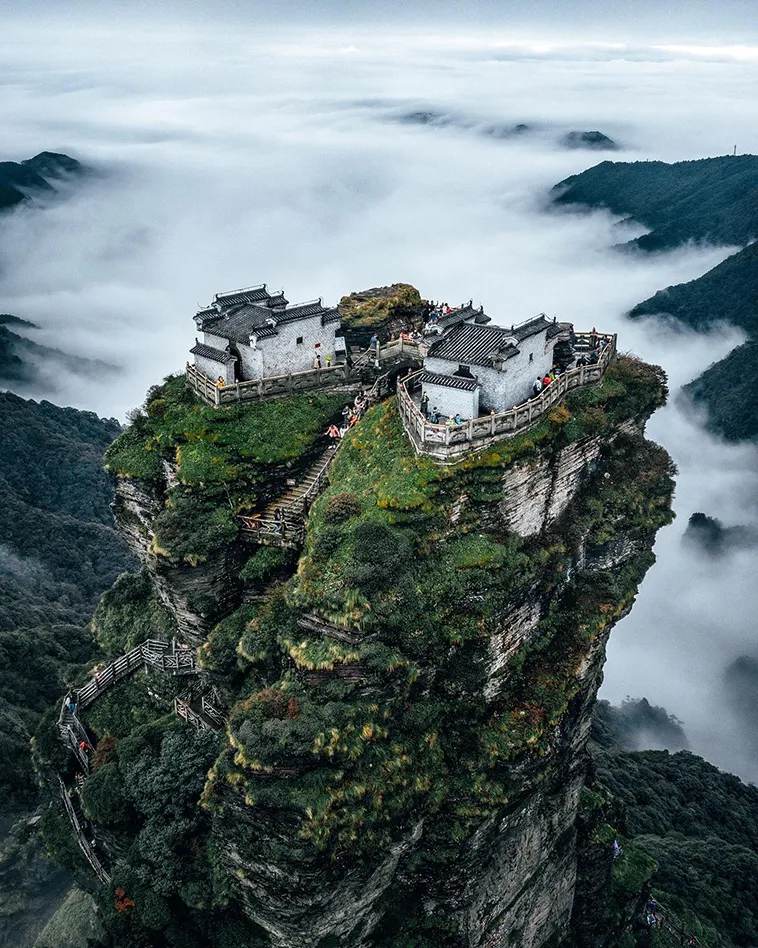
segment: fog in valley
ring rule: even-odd
[[[401,281],[413,283],[428,299],[482,303],[495,322],[508,325],[543,311],[577,326],[619,332],[619,347],[666,367],[673,398],[648,424],[649,436],[665,445],[679,466],[675,524],[659,533],[656,564],[647,575],[634,610],[612,633],[603,696],[613,702],[640,695],[681,719],[693,750],[749,780],[758,779],[758,748],[752,734],[758,721],[755,550],[737,549],[716,557],[680,542],[690,513],[702,510],[729,525],[758,523],[755,447],[726,445],[711,436],[675,394],[683,385],[741,341],[738,331],[724,329],[707,337],[674,330],[654,321],[629,323],[622,314],[661,287],[697,277],[728,255],[729,248],[688,248],[649,258],[619,253],[612,246],[642,231],[603,212],[582,214],[548,211],[549,189],[559,180],[603,160],[684,159],[758,150],[758,104],[752,95],[758,46],[671,36],[637,36],[633,41],[560,33],[434,26],[407,31],[390,26],[257,27],[247,18],[234,25],[171,23],[63,26],[43,33],[23,19],[0,36],[2,159],[21,160],[43,150],[64,152],[95,168],[98,174],[67,188],[63,199],[41,207],[24,207],[0,219],[0,308],[40,326],[22,331],[34,341],[98,363],[99,371],[76,371],[82,364],[61,359],[27,395],[123,418],[150,385],[183,368],[196,331],[192,316],[214,293],[266,281],[295,301],[321,296],[331,304],[352,290]],[[600,130],[623,148],[609,153],[563,148],[560,139],[571,130]]]

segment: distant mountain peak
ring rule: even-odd
[[[566,148],[577,149],[608,150],[619,150],[620,146],[613,140],[601,132],[596,130],[588,131],[578,131],[574,130],[565,134],[561,140],[561,144]]]

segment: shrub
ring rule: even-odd
[[[287,560],[287,554],[283,549],[272,546],[263,546],[254,553],[246,562],[239,575],[242,580],[249,581],[262,580],[270,574],[284,565]]]
[[[336,495],[329,500],[326,505],[323,516],[324,522],[329,523],[338,523],[350,519],[351,517],[360,515],[362,511],[362,506],[359,499],[355,494],[348,492],[343,492]]]
[[[94,822],[108,826],[129,825],[134,819],[134,811],[124,791],[123,778],[116,761],[109,761],[95,770],[85,782],[81,791],[81,797],[85,815]]]
[[[328,560],[336,551],[344,540],[345,535],[339,528],[331,527],[323,527],[316,536],[312,549],[312,555],[315,560]]]
[[[411,555],[410,545],[395,531],[385,524],[373,522],[364,522],[358,524],[353,532],[352,542],[353,560],[346,570],[346,579],[349,585],[357,586],[365,592],[386,588],[399,573],[407,563]]]

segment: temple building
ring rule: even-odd
[[[427,395],[429,410],[436,407],[442,416],[459,416],[466,419],[476,418],[489,411],[502,412],[532,397],[534,380],[547,374],[555,363],[555,345],[570,340],[573,329],[571,323],[559,323],[541,315],[509,329],[484,324],[475,320],[459,322],[431,345],[424,360],[424,370],[419,379],[422,384],[422,395]]]
[[[270,293],[264,284],[259,286],[216,295],[209,306],[199,311],[194,318],[202,337],[191,350],[197,370],[213,380],[221,378],[226,384],[294,373],[311,369],[320,362],[322,366],[335,359],[335,337],[340,318],[337,308],[323,305],[321,299],[291,305],[281,292]]]

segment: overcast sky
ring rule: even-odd
[[[76,0],[67,0],[64,7],[58,0],[4,0],[5,14],[37,21],[76,19],[86,16],[90,22],[116,22],[139,18],[166,19],[175,22],[234,22],[242,25],[300,23],[330,26],[357,23],[418,23],[427,28],[457,23],[473,29],[479,24],[500,24],[527,32],[548,30],[567,35],[596,36],[627,41],[643,37],[685,40],[696,37],[714,42],[742,42],[757,31],[754,0],[579,0],[213,0]]]

